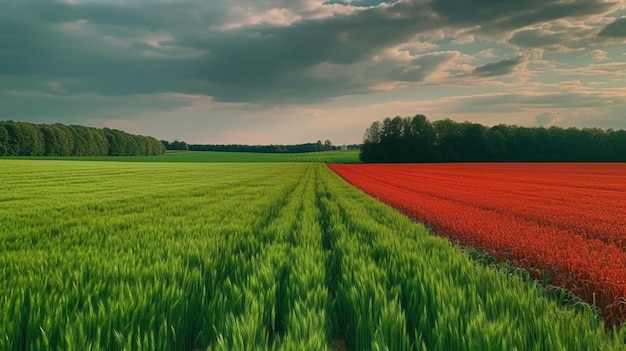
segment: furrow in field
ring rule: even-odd
[[[301,171],[296,182],[281,199],[273,202],[277,207],[271,210],[271,215],[260,221],[253,239],[249,237],[246,241],[256,243],[253,249],[248,248],[248,252],[256,252],[254,266],[248,277],[240,281],[238,288],[244,296],[243,308],[237,312],[228,315],[227,321],[218,332],[216,348],[222,350],[261,348],[285,350],[302,349],[313,349],[322,350],[326,345],[326,323],[327,291],[324,286],[325,270],[316,263],[322,258],[321,245],[321,236],[314,205],[314,168],[319,166],[309,165],[300,167]],[[247,339],[240,339],[242,334],[249,335]]]
[[[329,303],[329,294],[325,283],[326,273],[325,266],[319,264],[325,260],[322,248],[322,231],[320,226],[318,209],[315,205],[316,189],[314,185],[320,165],[309,165],[303,177],[303,189],[297,193],[298,207],[296,214],[291,213],[291,219],[295,221],[295,225],[285,238],[285,253],[289,258],[286,265],[287,271],[284,282],[284,294],[277,300],[277,308],[281,316],[282,326],[280,336],[273,345],[273,349],[284,350],[326,350],[328,346],[328,329],[327,307]]]
[[[326,247],[330,250],[327,270],[333,274],[327,282],[334,298],[333,310],[333,345],[337,348],[344,344],[351,350],[379,349],[408,350],[410,342],[405,329],[405,318],[396,293],[387,289],[385,271],[371,259],[371,240],[366,240],[351,228],[349,222],[349,214],[346,209],[340,207],[340,200],[334,196],[332,191],[328,191],[325,184],[318,184],[318,204],[324,220]]]

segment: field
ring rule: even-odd
[[[473,262],[463,251],[387,206],[353,188],[321,163],[140,163],[0,160],[0,312],[0,350],[553,350],[624,350],[624,330],[608,331],[590,308],[563,309],[539,286]]]
[[[601,310],[607,321],[621,323],[626,320],[626,176],[626,164],[475,164],[381,165],[331,165],[330,167],[351,183],[368,193],[399,209],[408,215],[433,227],[437,232],[465,245],[488,251],[497,258],[531,270],[537,278],[548,280],[553,285],[565,287]]]
[[[240,162],[248,163],[253,162],[313,162],[336,163],[360,163],[358,150],[351,150],[347,151],[327,151],[303,153],[262,153],[240,152],[221,152],[201,151],[167,152],[163,155],[151,156],[33,156],[11,157],[0,157],[0,159],[47,160],[82,161],[136,162],[198,162],[202,163],[211,162],[225,163]]]

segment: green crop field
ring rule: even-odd
[[[0,350],[591,350],[624,350],[624,331],[606,331],[598,317],[588,308],[566,309],[557,306],[540,287],[473,262],[466,253],[344,182],[322,163],[162,163],[41,161],[0,159]],[[161,159],[202,158],[204,153],[165,154]]]
[[[49,160],[94,161],[137,162],[216,162],[220,163],[225,162],[313,162],[336,163],[359,163],[359,150],[351,150],[349,151],[327,151],[303,153],[262,153],[240,152],[218,152],[206,151],[168,152],[162,155],[150,156],[33,156],[11,157],[0,157],[0,159]]]

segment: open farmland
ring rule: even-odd
[[[337,163],[360,163],[358,150],[351,150],[347,151],[329,151],[294,153],[271,153],[249,152],[226,152],[204,151],[183,151],[167,152],[161,155],[145,156],[20,156],[0,157],[0,159],[48,160],[81,161],[135,162],[181,162],[204,163],[209,162],[224,163],[241,162],[245,163],[266,162],[314,162]]]
[[[602,310],[607,321],[622,323],[626,318],[626,164],[465,164],[361,165],[357,166],[335,165],[329,166],[349,182],[416,219],[434,227],[437,232],[463,244],[487,250],[495,257],[535,271],[536,277],[550,280],[552,284],[565,287]]]
[[[353,188],[321,163],[256,163],[242,164],[81,162],[0,160],[0,350],[451,350],[623,350],[623,331],[608,332],[590,310],[574,311],[561,309],[537,286],[473,263],[463,252],[387,206]]]

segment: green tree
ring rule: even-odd
[[[610,158],[612,162],[613,161],[626,162],[626,131],[622,130],[616,131],[609,131],[607,139],[612,148],[612,154]]]
[[[381,142],[383,158],[383,162],[398,162],[403,160],[403,143],[402,141],[404,121],[402,117],[397,116],[393,118],[388,117],[383,120],[381,138]]]
[[[43,124],[39,125],[26,122],[0,121],[0,155],[18,156],[35,156],[39,155],[54,156],[92,156],[115,155],[154,155],[164,153],[164,148],[161,142],[151,137],[134,135],[117,130],[92,128],[78,125],[67,126],[60,124],[47,125]]]
[[[108,156],[120,156],[124,155],[124,149],[123,145],[124,141],[122,138],[120,133],[116,130],[104,128],[104,132],[107,139],[109,148],[107,152]]]
[[[380,147],[380,140],[382,132],[381,127],[381,123],[378,121],[374,121],[366,130],[363,137],[363,142],[360,149],[359,154],[360,159],[364,162],[376,162],[381,160],[378,154]]]
[[[165,152],[165,148],[163,144],[158,140],[155,138],[151,137],[148,139],[150,139],[152,146],[152,151],[151,155],[155,155],[162,154]],[[188,150],[188,146],[185,142],[185,144],[187,147]]]
[[[74,156],[87,156],[91,154],[89,137],[85,127],[76,125],[70,125],[69,129],[72,135],[73,142],[73,146],[71,154]]]
[[[40,125],[39,128],[43,136],[44,146],[44,155],[49,156],[54,156],[59,155],[58,146],[59,141],[58,140],[59,133],[58,129],[53,126],[47,125]]]
[[[435,132],[433,127],[429,120],[423,114],[418,114],[413,117],[408,124],[405,131],[405,135],[408,154],[408,159],[411,161],[416,162],[435,161],[438,157],[435,146]]]
[[[491,154],[491,160],[496,161],[504,161],[508,159],[508,154],[506,148],[506,139],[502,131],[497,126],[493,126],[495,127],[490,128],[487,134],[488,142],[490,144]]]
[[[332,150],[332,142],[329,140],[325,140],[323,149],[327,151],[329,150]]]
[[[622,161],[626,159],[626,132],[622,131],[604,130],[596,128],[557,128],[508,126],[502,124],[489,128],[480,124],[467,122],[460,123],[447,119],[437,121],[430,123],[424,115],[417,115],[412,118],[404,117],[385,118],[382,122],[375,121],[365,132],[360,157],[363,162],[428,162],[432,161],[451,162],[498,161],[538,162],[543,161]]]
[[[7,121],[4,125],[7,131],[8,135],[8,145],[6,154],[9,156],[16,156],[21,155],[23,144],[24,146],[24,139],[21,126],[17,123],[12,121]]]
[[[91,151],[93,156],[106,156],[108,152],[108,141],[105,135],[103,130],[95,128],[88,128],[88,132],[90,136],[89,139],[92,144]]]
[[[7,154],[8,147],[9,135],[7,129],[4,127],[3,122],[0,121],[0,156],[6,156]]]
[[[23,154],[25,156],[40,156],[44,154],[44,143],[43,136],[37,125],[30,123],[21,123],[23,136],[24,137]]]
[[[455,162],[461,160],[459,140],[461,131],[457,123],[449,119],[446,119],[433,122],[433,126],[435,131],[435,144],[439,151],[440,157],[440,161],[447,162]]]
[[[162,142],[166,150],[179,150],[188,151],[189,147],[187,143],[183,141],[175,140],[173,142],[163,141]]]
[[[487,161],[491,160],[491,148],[488,141],[487,134],[487,128],[482,125],[475,123],[464,122],[457,125],[460,130],[459,132],[457,152],[460,156],[460,159],[464,161]]]
[[[53,125],[57,132],[57,149],[58,155],[63,156],[71,156],[74,148],[73,145],[74,145],[73,134],[69,127],[65,125],[59,124],[58,123]]]
[[[322,140],[318,140],[316,144],[316,151],[322,151],[323,149],[323,145],[321,141]]]

